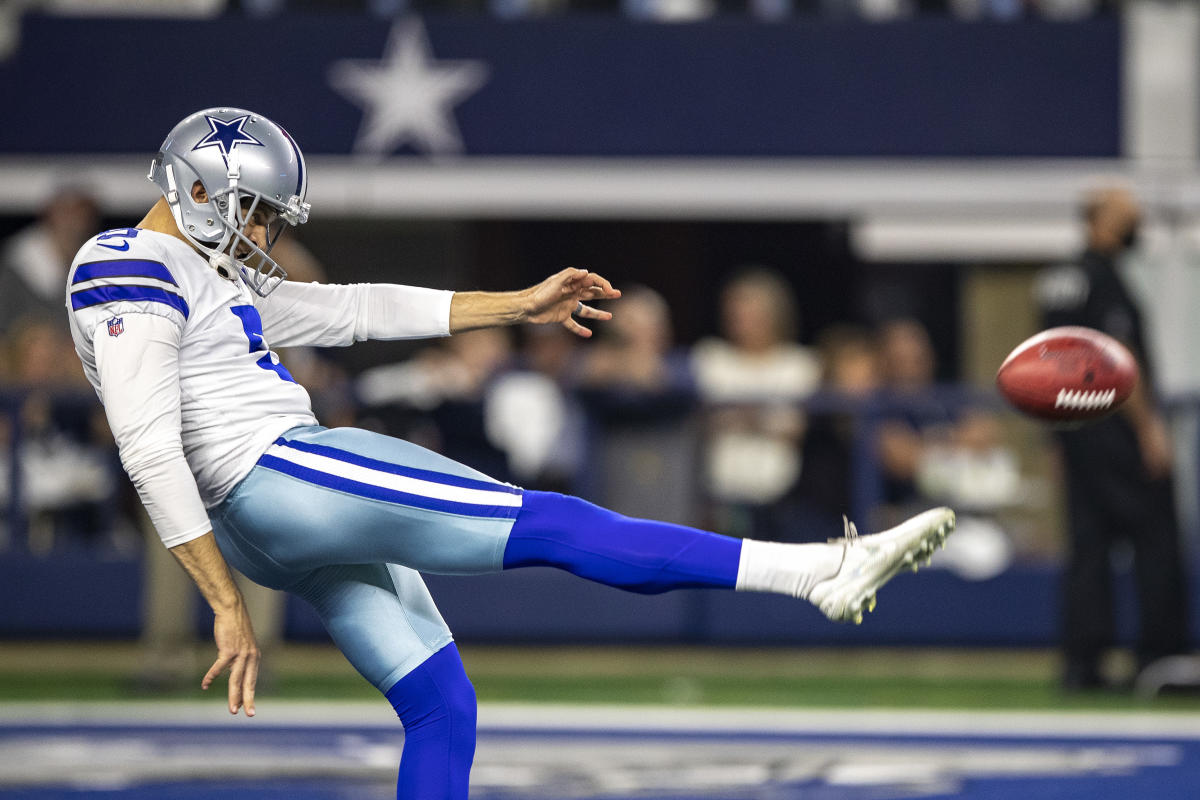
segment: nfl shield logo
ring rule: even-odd
[[[124,331],[123,322],[123,318],[115,318],[115,317],[107,321],[108,332],[110,336],[115,337],[119,336]]]

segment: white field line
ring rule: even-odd
[[[942,711],[886,709],[784,710],[729,708],[681,708],[654,706],[616,706],[488,703],[480,706],[479,727],[484,736],[489,729],[560,730],[635,733],[642,731],[664,734],[727,733],[764,734],[959,735],[987,737],[1047,737],[1149,739],[1179,738],[1200,739],[1200,714],[1163,712],[1023,711]],[[187,727],[192,726],[275,726],[399,728],[399,724],[387,703],[266,701],[259,704],[257,717],[229,716],[220,697],[212,702],[11,702],[0,705],[0,726],[44,726],[78,725]]]

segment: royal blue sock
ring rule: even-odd
[[[502,562],[505,569],[530,566],[553,566],[590,580],[631,591],[650,594],[683,588],[735,588],[741,549],[740,540],[674,524],[622,516],[575,497],[545,492],[525,491],[522,508],[510,533]]]
[[[466,675],[455,644],[451,642],[395,683],[386,693],[403,724],[405,735],[397,785],[397,800],[464,800],[468,799],[469,777],[476,741],[476,700],[473,688]]]

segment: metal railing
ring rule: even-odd
[[[918,393],[877,392],[864,397],[820,390],[800,403],[802,410],[811,415],[835,415],[850,419],[852,434],[850,438],[850,515],[864,521],[885,500],[885,479],[876,449],[879,427],[884,421],[898,417],[927,418],[948,418],[964,408],[998,409],[1001,404],[995,393],[964,385],[946,384]],[[21,551],[28,550],[30,511],[22,468],[22,452],[28,437],[23,423],[21,409],[30,392],[10,389],[0,389],[0,412],[8,421],[9,438],[6,449],[8,495],[4,513],[6,537],[0,536],[0,551],[5,547]],[[719,410],[721,406],[774,402],[769,398],[746,398],[730,404],[706,404],[696,396],[693,413]]]

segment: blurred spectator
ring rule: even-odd
[[[794,342],[799,317],[790,287],[778,273],[759,266],[742,271],[722,290],[720,318],[722,337],[702,340],[693,348],[692,363],[700,399],[708,404],[705,482],[709,495],[717,504],[716,530],[739,536],[786,537],[794,525],[772,508],[795,486],[801,470],[800,444],[806,423],[799,405],[819,387],[821,368],[816,354]]]
[[[505,20],[568,13],[621,13],[641,21],[676,22],[708,18],[716,14],[748,13],[758,19],[777,20],[794,15],[886,21],[914,16],[951,14],[965,20],[985,19],[1014,20],[1031,17],[1074,21],[1116,7],[1118,0],[138,0],[11,0],[0,4],[0,14],[34,10],[63,14],[120,16],[211,17],[225,12],[260,18],[269,18],[296,12],[307,13],[365,15],[388,19],[411,13],[489,14]]]
[[[993,511],[1016,500],[1020,477],[1017,458],[1003,442],[999,421],[992,412],[964,403],[965,398],[943,394],[935,385],[935,355],[927,330],[918,320],[900,318],[881,325],[879,336],[885,388],[883,403],[894,408],[885,412],[877,433],[878,453],[886,482],[886,500],[904,514],[908,505],[950,504],[962,511]]]
[[[583,358],[577,381],[578,394],[588,415],[590,434],[588,482],[582,489],[590,498],[627,515],[658,518],[682,524],[694,523],[696,444],[694,410],[696,406],[695,387],[687,352],[675,347],[669,306],[662,296],[645,286],[624,287],[621,302],[612,320],[600,329],[596,340],[583,348]]]
[[[35,554],[79,544],[123,548],[113,516],[116,486],[113,469],[115,454],[99,404],[84,380],[77,361],[72,361],[70,340],[54,321],[28,316],[20,318],[5,342],[8,366],[3,383],[13,395],[15,413],[0,442],[0,503],[6,517],[16,518],[10,505],[12,438],[19,433],[10,426],[19,425],[20,514],[28,524],[26,544]]]
[[[946,438],[954,420],[954,412],[934,394],[935,358],[927,330],[919,321],[910,319],[888,321],[880,326],[878,333],[887,403],[898,407],[883,419],[877,432],[878,452],[885,479],[885,500],[889,505],[903,506],[919,500],[916,479],[923,457],[926,436]]]
[[[0,336],[9,333],[18,320],[31,318],[52,323],[66,337],[68,330],[64,301],[66,279],[71,262],[80,246],[98,230],[100,222],[97,206],[91,195],[80,189],[71,187],[58,190],[45,205],[34,223],[16,233],[4,243],[0,256]]]
[[[954,15],[963,19],[990,19],[1009,21],[1035,16],[1057,20],[1072,20],[1081,19],[1095,14],[1104,6],[1112,7],[1114,3],[1103,0],[947,0],[947,4]]]
[[[694,388],[687,353],[673,348],[673,334],[668,305],[660,294],[644,286],[635,285],[624,289],[619,311],[586,350],[578,377],[578,385],[583,389],[596,391],[613,397],[632,396],[634,404],[642,405],[666,394],[690,394]]]
[[[226,8],[228,0],[18,0],[17,5],[24,4],[28,9],[62,15],[77,15],[91,17],[137,16],[142,17],[190,17],[201,18],[215,16]]]
[[[524,18],[566,13],[619,13],[642,21],[677,22],[708,18],[716,14],[748,13],[761,20],[776,20],[795,15],[887,21],[921,14],[934,15],[950,14],[965,20],[985,19],[1016,20],[1032,16],[1065,21],[1079,19],[1116,7],[1118,0],[138,0],[11,0],[0,4],[0,14],[39,9],[57,14],[162,16],[167,17],[212,17],[224,12],[265,19],[293,12],[359,14],[388,19],[410,13],[490,14],[500,18]]]
[[[366,407],[369,418],[386,431],[419,443],[499,479],[509,478],[509,465],[505,452],[489,440],[485,425],[488,390],[495,378],[512,365],[514,354],[508,329],[482,329],[458,334],[426,347],[407,360],[366,370],[358,377],[355,386],[359,401]]]
[[[529,488],[563,492],[571,490],[583,466],[586,433],[583,412],[569,392],[577,377],[577,337],[560,326],[524,326],[521,330],[524,342],[513,368],[499,375],[490,385],[485,401],[485,429],[488,440],[505,452],[509,471],[514,480]]]
[[[567,0],[486,0],[487,7],[492,15],[502,19],[510,19],[545,16],[551,14],[562,13],[567,10]]]
[[[112,501],[116,485],[110,470],[111,447],[98,402],[84,380],[70,340],[64,304],[66,277],[76,250],[99,226],[97,206],[89,194],[77,188],[62,188],[49,199],[35,222],[10,237],[0,250],[0,349],[4,352],[2,378],[14,411],[0,443],[0,502],[6,517],[24,517],[29,525],[27,544],[35,553],[79,543],[113,545]],[[19,452],[21,507],[19,515],[10,507],[12,435],[21,435]]]
[[[565,490],[573,484],[582,463],[586,429],[582,413],[570,392],[578,371],[575,337],[559,327],[526,326],[519,331],[524,344],[515,355],[508,332],[501,329],[478,330],[456,335],[428,347],[402,363],[371,368],[359,376],[356,387],[360,401],[369,408],[371,414],[389,419],[388,430],[397,434],[396,425],[407,426],[404,437],[471,465],[495,478],[517,482],[529,488]],[[419,416],[404,413],[406,409],[421,412]]]
[[[842,515],[851,512],[854,460],[857,436],[863,434],[862,422],[857,415],[865,410],[865,404],[881,386],[882,376],[876,338],[871,330],[849,325],[838,325],[823,331],[817,340],[822,366],[822,391],[829,400],[845,410],[811,412],[802,450],[803,467],[796,494],[799,500],[800,524],[805,539],[819,541],[843,535]]]
[[[858,15],[867,20],[874,21],[888,21],[913,15],[916,9],[913,0],[853,0],[853,5]]]
[[[662,22],[683,22],[700,20],[711,16],[716,12],[717,4],[712,0],[621,0],[621,6],[626,16],[636,20]]]
[[[361,401],[368,406],[379,406],[391,403],[402,403],[421,410],[429,410],[448,400],[481,400],[488,383],[499,369],[508,366],[513,354],[509,335],[503,330],[483,329],[462,333],[442,340],[419,351],[412,357],[402,362],[370,368],[358,376],[356,390]]]
[[[1065,468],[1069,542],[1063,601],[1064,687],[1070,690],[1098,688],[1107,684],[1100,665],[1106,650],[1116,643],[1110,558],[1119,546],[1131,544],[1137,589],[1140,624],[1135,656],[1141,670],[1156,660],[1185,651],[1188,641],[1187,595],[1172,476],[1172,442],[1155,394],[1155,373],[1150,359],[1141,311],[1118,272],[1120,259],[1136,244],[1141,215],[1136,199],[1126,188],[1107,188],[1089,195],[1083,208],[1087,229],[1087,248],[1075,263],[1051,268],[1040,274],[1035,288],[1044,326],[1081,325],[1102,330],[1128,345],[1141,366],[1142,378],[1121,411],[1081,429],[1057,431]]]

